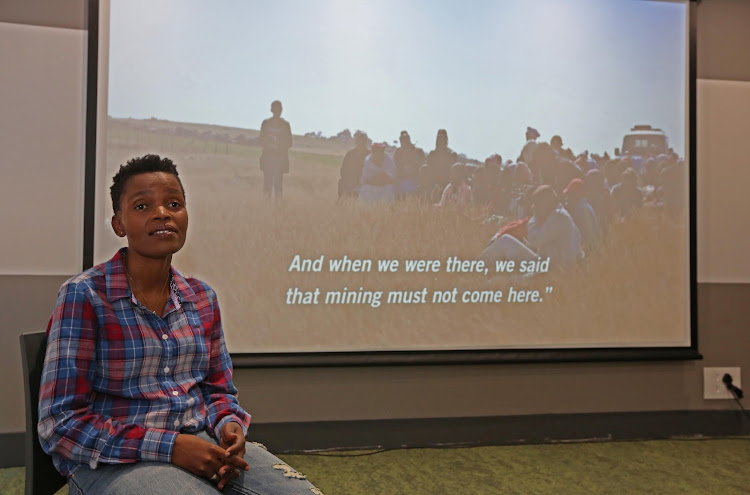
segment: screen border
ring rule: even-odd
[[[697,84],[697,5],[701,0],[688,0],[688,96],[687,121],[689,172],[689,233],[690,345],[682,347],[631,347],[512,349],[373,351],[321,352],[230,353],[234,367],[245,368],[363,366],[523,363],[597,362],[688,360],[703,359],[698,349],[697,278],[697,185],[697,153],[696,106]],[[83,268],[88,269],[94,265],[94,238],[96,203],[97,122],[98,114],[100,3],[107,0],[87,0],[85,12],[88,35],[87,39],[85,133]]]

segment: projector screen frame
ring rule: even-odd
[[[501,363],[544,363],[691,360],[703,359],[698,349],[697,286],[696,172],[697,168],[696,101],[697,75],[696,65],[697,31],[697,0],[688,0],[688,41],[687,128],[688,141],[686,149],[689,162],[689,196],[688,200],[689,218],[689,296],[690,345],[677,347],[612,347],[578,348],[437,350],[314,352],[235,353],[230,352],[234,366],[239,368],[274,367],[378,366]],[[97,154],[102,151],[97,149],[98,102],[99,66],[100,0],[87,0],[85,16],[88,29],[87,51],[84,195],[84,220],[83,265],[84,269],[94,266],[94,231],[95,227]]]

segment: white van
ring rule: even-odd
[[[661,129],[655,128],[650,125],[636,125],[624,136],[623,140],[622,149],[616,147],[615,152],[615,156],[637,156],[645,158],[662,154],[666,154],[670,151],[667,137]]]

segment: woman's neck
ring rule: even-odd
[[[138,285],[138,289],[143,292],[162,291],[170,275],[171,259],[171,255],[163,258],[149,258],[141,256],[129,249],[124,261],[128,277]]]

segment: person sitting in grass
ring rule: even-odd
[[[440,201],[435,205],[439,207],[450,207],[463,208],[472,204],[472,189],[468,182],[468,167],[461,163],[456,163],[451,167],[450,176],[450,182],[445,186]]]
[[[550,258],[550,269],[571,268],[576,262],[582,253],[581,248],[581,233],[566,210],[560,203],[554,189],[548,185],[541,185],[535,189],[532,195],[532,209],[533,213],[526,226],[526,236],[525,243],[509,233],[494,236],[492,241],[482,252],[479,257],[489,263],[506,260],[512,260],[516,262],[535,260],[541,258]]]
[[[643,205],[643,196],[642,192],[638,186],[638,174],[633,168],[627,168],[622,174],[620,183],[615,185],[611,191],[612,199],[619,218],[629,217],[632,213]]]
[[[354,135],[355,147],[347,152],[343,159],[340,171],[340,177],[338,187],[338,195],[339,199],[348,198],[356,198],[358,193],[364,162],[370,151],[368,147],[368,137],[366,133],[357,130]]]
[[[385,151],[386,146],[385,143],[373,143],[371,154],[367,156],[363,167],[359,191],[359,200],[370,202],[389,202],[395,200],[396,196],[396,187],[398,182],[396,166],[393,160]]]
[[[393,157],[396,166],[398,181],[397,190],[397,194],[400,199],[404,199],[416,195],[419,184],[419,173],[426,160],[424,151],[413,144],[410,136],[408,132],[405,130],[400,133],[399,141],[401,146],[395,150]]]
[[[598,220],[593,208],[589,203],[585,194],[585,186],[583,180],[577,178],[571,180],[564,191],[565,199],[565,206],[570,215],[573,219],[581,234],[582,242],[586,251],[592,250],[598,247],[600,240],[600,229]]]

